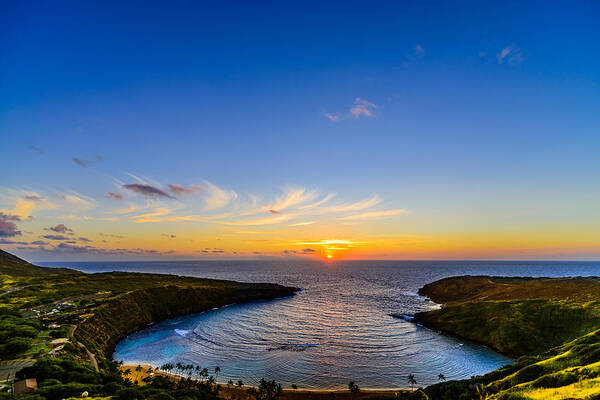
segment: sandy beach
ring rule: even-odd
[[[350,391],[341,389],[329,390],[295,389],[283,388],[283,394],[280,398],[283,400],[304,400],[308,399],[313,400],[351,400]],[[145,385],[143,379],[147,377],[149,368],[152,368],[152,373],[162,375],[178,381],[181,377],[177,375],[155,370],[150,365],[141,365],[142,371],[135,371],[138,365],[128,364],[124,364],[120,367],[122,371],[128,369],[132,372],[129,376],[132,381],[138,381],[138,385]],[[225,399],[229,399],[233,398],[241,400],[249,400],[253,398],[248,395],[247,391],[251,386],[246,384],[241,387],[235,386],[229,386],[223,383],[220,383],[219,395]],[[406,390],[396,389],[362,389],[354,398],[354,400],[395,396]]]

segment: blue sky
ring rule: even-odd
[[[186,186],[207,181],[227,190],[273,199],[291,187],[333,194],[344,204],[378,196],[378,212],[403,209],[408,213],[353,230],[352,237],[366,237],[378,231],[391,235],[436,236],[464,234],[523,235],[535,226],[568,232],[569,249],[562,252],[564,257],[596,257],[600,252],[600,230],[592,228],[599,221],[598,156],[599,145],[600,5],[594,2],[475,2],[449,3],[357,2],[247,3],[164,2],[88,4],[50,1],[31,4],[2,4],[0,31],[0,112],[1,158],[6,168],[0,179],[0,208],[7,215],[16,214],[16,201],[30,192],[50,197],[73,192],[94,203],[94,215],[74,215],[99,220],[112,206],[105,194],[120,185],[136,182],[128,173],[156,186],[174,183]],[[29,220],[32,242],[45,227],[64,222],[56,200]],[[387,237],[384,257],[455,255],[429,249],[419,254],[391,248]],[[552,257],[544,249],[557,247],[554,238],[541,247],[540,243],[523,246],[528,257]],[[54,244],[44,250],[28,244],[13,249],[38,258],[50,257]],[[336,238],[345,231],[325,221],[315,240]],[[101,227],[78,220],[79,230],[92,237]],[[125,235],[137,236],[122,224],[112,227]],[[598,240],[578,243],[582,231]],[[73,158],[89,160],[83,168]],[[189,229],[207,232],[202,224]],[[168,206],[152,203],[149,210]],[[487,254],[482,247],[473,257]],[[83,250],[73,257],[87,257]]]

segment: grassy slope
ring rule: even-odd
[[[572,399],[585,399],[600,395],[600,299],[600,280],[596,278],[519,278],[473,277],[469,276],[448,278],[427,285],[421,289],[420,293],[445,306],[441,310],[417,314],[416,321],[430,327],[455,335],[480,342],[507,354],[522,356],[516,364],[467,381],[437,384],[425,389],[432,398],[477,398],[483,393],[493,398]]]
[[[274,284],[255,284],[185,277],[170,275],[116,272],[110,273],[86,274],[73,270],[38,267],[0,250],[0,271],[3,277],[2,287],[5,292],[0,298],[0,309],[22,312],[26,315],[33,310],[39,310],[60,301],[68,300],[75,305],[74,309],[56,317],[78,324],[76,336],[101,356],[110,356],[110,351],[117,340],[149,324],[180,315],[199,312],[227,304],[274,298],[292,295],[296,289]],[[87,304],[80,303],[84,298]]]

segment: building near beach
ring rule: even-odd
[[[13,394],[18,395],[26,394],[30,393],[34,391],[38,388],[37,381],[35,378],[27,378],[29,379],[25,379],[15,382],[13,388]]]

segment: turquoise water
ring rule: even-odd
[[[276,282],[303,288],[301,292],[289,298],[233,306],[163,322],[132,334],[117,345],[114,359],[134,364],[143,363],[158,366],[168,362],[190,363],[211,369],[220,365],[219,381],[239,380],[252,384],[262,378],[275,379],[288,387],[295,384],[302,388],[342,388],[352,379],[364,388],[389,388],[408,387],[407,374],[414,374],[420,386],[435,383],[440,372],[450,379],[460,379],[485,373],[512,361],[480,345],[448,337],[390,315],[399,313],[410,314],[435,307],[433,303],[417,295],[417,291],[423,284],[446,276],[472,274],[546,276],[599,275],[600,263],[484,262],[440,262],[390,261],[316,262],[284,261],[256,261],[117,263],[63,263],[59,264],[90,272],[112,270],[158,272],[255,282],[262,281]]]

